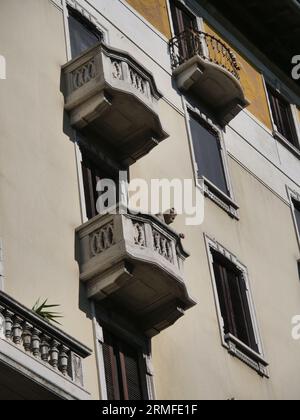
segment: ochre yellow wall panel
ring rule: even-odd
[[[167,6],[167,0],[127,0],[128,3],[133,7],[146,19],[157,29],[169,39],[171,36],[171,32]]]
[[[241,79],[241,83],[243,87],[246,97],[249,100],[250,104],[247,109],[258,119],[270,129],[272,130],[272,125],[270,113],[264,85],[263,78],[260,72],[236,51],[231,45],[224,41],[222,37],[216,32],[205,22],[205,31],[212,35],[220,38],[227,45],[231,48],[236,55],[239,64],[241,68],[240,75]]]

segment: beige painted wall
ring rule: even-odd
[[[198,306],[188,312],[182,320],[153,340],[153,351],[157,397],[162,399],[243,398],[300,398],[300,343],[291,340],[291,318],[300,312],[300,291],[296,262],[300,255],[289,207],[256,178],[251,175],[234,160],[230,160],[230,169],[236,200],[240,206],[240,222],[233,220],[210,200],[206,200],[206,222],[198,228],[186,228],[182,216],[175,221],[174,228],[186,235],[185,245],[192,255],[186,263],[186,280],[191,294],[198,302]],[[63,97],[60,91],[60,66],[66,62],[62,13],[48,1],[34,0],[9,0],[1,4],[0,26],[1,52],[7,59],[8,80],[0,82],[0,236],[3,240],[6,272],[5,290],[22,303],[30,307],[39,296],[62,305],[64,330],[87,345],[93,347],[92,324],[84,312],[79,309],[79,281],[78,268],[74,258],[74,230],[81,222],[74,150],[72,143],[62,132],[63,122]],[[232,358],[221,345],[207,257],[203,237],[204,232],[215,238],[237,256],[248,268],[258,320],[267,359],[270,363],[270,380],[263,379],[241,362]],[[171,137],[132,168],[131,175],[152,178],[194,178],[184,118],[165,102],[161,101],[160,106],[162,120]],[[98,398],[98,391],[95,359],[91,356],[85,364],[86,385],[94,398]],[[274,176],[278,183],[284,183],[282,173],[274,169]]]
[[[205,21],[204,26],[206,32],[222,40],[236,54],[239,65],[241,69],[240,74],[242,87],[243,87],[246,97],[250,103],[247,109],[257,118],[271,130],[272,130],[272,125],[271,118],[262,75],[257,69],[227,42],[210,26]]]
[[[60,91],[60,66],[66,62],[63,21],[62,13],[48,1],[34,0],[12,0],[1,2],[0,26],[1,52],[7,59],[7,80],[0,82],[0,236],[3,240],[5,262],[5,292],[30,308],[38,298],[48,298],[49,302],[60,304],[64,316],[62,323],[65,331],[93,349],[92,323],[79,308],[79,277],[78,268],[74,258],[74,244],[75,228],[81,224],[74,149],[73,145],[63,133],[63,97]],[[94,356],[85,363],[86,382],[87,388],[94,396],[98,395],[97,381]]]
[[[169,39],[171,38],[171,32],[169,19],[167,7],[167,0],[126,0],[132,6],[157,29],[164,35]]]
[[[297,269],[299,250],[289,206],[249,173],[234,160],[229,159],[230,172],[236,200],[240,207],[240,221],[232,220],[227,214],[208,199],[205,200],[205,223],[199,227],[186,227],[182,216],[176,220],[174,228],[186,235],[185,246],[192,253],[186,264],[186,280],[190,292],[199,304],[192,309],[176,324],[153,340],[153,351],[157,397],[161,399],[226,399],[230,398],[245,399],[300,399],[300,381],[298,372],[300,367],[300,343],[291,339],[291,318],[300,313],[300,290]],[[234,358],[222,347],[204,239],[204,233],[214,238],[238,257],[241,262],[247,266],[259,325],[267,360],[270,364],[270,379],[263,379],[240,361]],[[184,119],[166,104],[161,102],[161,110],[167,129],[171,137],[133,167],[131,176],[146,176],[149,181],[152,177],[189,178],[193,176]],[[281,174],[275,171],[273,176],[282,179]]]

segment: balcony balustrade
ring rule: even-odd
[[[81,274],[81,280],[86,283],[87,291],[89,298],[109,302],[113,307],[126,312],[138,328],[150,338],[171,325],[184,315],[184,311],[194,306],[195,302],[189,296],[183,274],[184,261],[189,256],[183,249],[179,235],[168,226],[155,216],[132,214],[128,211],[120,214],[99,216],[77,229],[78,245],[78,258]]]
[[[57,328],[26,308],[4,293],[0,291],[0,372],[3,367],[17,372],[16,383],[16,389],[19,385],[18,393],[25,394],[29,391],[20,385],[26,378],[32,380],[34,384],[38,383],[43,388],[49,389],[52,394],[65,399],[89,399],[89,394],[83,389],[83,376],[82,359],[91,354],[89,349],[64,333]],[[0,384],[5,389],[5,375],[1,375]]]
[[[105,151],[119,163],[126,166],[130,165],[149,152],[169,135],[163,130],[159,115],[158,106],[161,95],[156,86],[155,80],[151,73],[140,64],[129,54],[100,43],[65,65],[62,69],[65,85],[65,109],[69,113],[71,125],[85,134],[86,138]]]
[[[179,89],[190,94],[207,105],[222,125],[226,125],[243,109],[250,104],[245,97],[240,81],[240,68],[235,55],[223,42],[214,36],[201,31],[191,30],[186,30],[170,40],[170,51],[173,73]]]

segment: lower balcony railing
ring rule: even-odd
[[[4,293],[0,291],[0,370],[3,364],[23,376],[27,376],[27,380],[33,377],[35,383],[40,381],[43,388],[49,388],[54,395],[67,399],[88,399],[88,394],[83,388],[83,378],[82,359],[91,354],[89,349],[23,306]],[[6,386],[3,376],[0,380],[1,389]],[[29,390],[23,389],[25,393]]]

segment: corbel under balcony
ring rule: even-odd
[[[109,303],[112,308],[124,311],[137,327],[141,331],[148,337],[152,337],[176,322],[179,318],[183,316],[185,311],[195,305],[194,301],[189,295],[183,275],[184,260],[189,256],[183,249],[179,235],[155,216],[131,214],[129,211],[125,213],[100,215],[77,229],[78,249],[77,254],[81,275],[81,279],[86,285],[88,297],[97,300]]]
[[[133,58],[130,54],[110,47],[102,42],[91,48],[75,59],[63,66],[62,71],[65,84],[65,109],[69,113],[71,125],[76,129],[81,130],[88,140],[90,138],[98,144],[100,148],[106,150],[121,164],[127,167],[145,155],[161,142],[168,137],[162,126],[159,115],[158,103],[162,96],[158,90],[153,75]]]
[[[84,389],[82,360],[91,354],[91,350],[40,317],[4,293],[0,291],[0,379],[1,399],[44,400],[90,400],[90,394]]]
[[[249,104],[245,96],[240,80],[240,68],[233,52],[219,39],[209,34],[200,31],[192,30],[187,30],[170,40],[170,51],[173,74],[177,83],[179,90],[190,94],[195,98],[199,100],[210,109],[222,126],[225,126]]]

